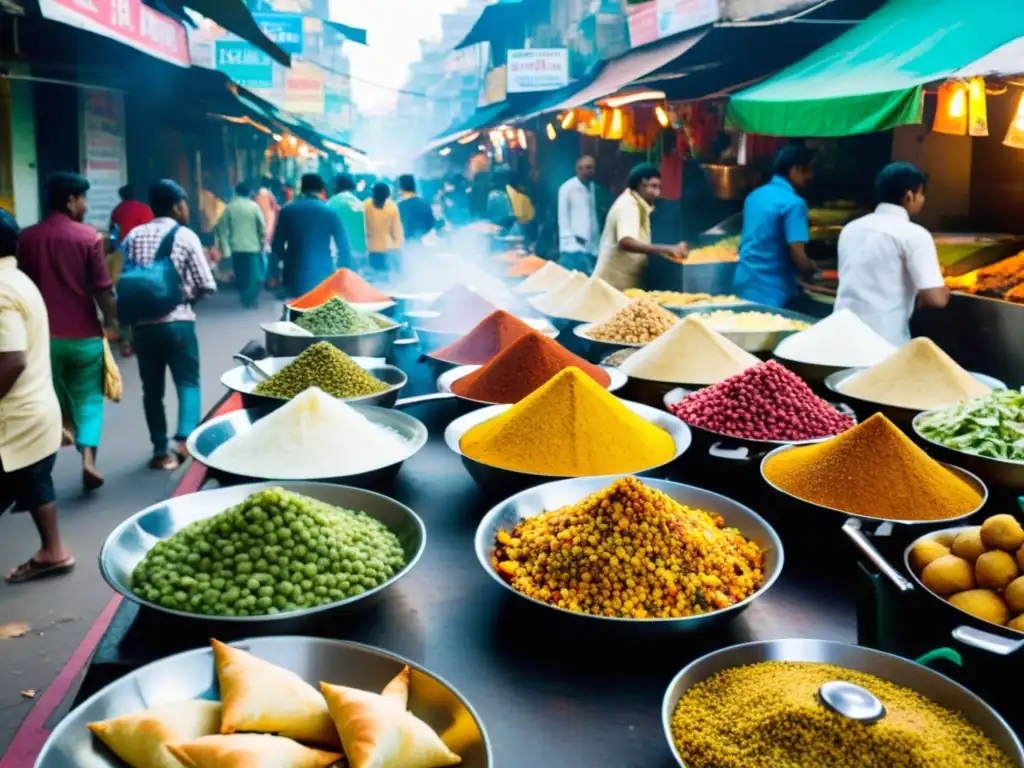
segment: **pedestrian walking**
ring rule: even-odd
[[[199,353],[194,306],[203,296],[216,292],[216,283],[197,234],[188,227],[189,211],[186,192],[174,181],[163,179],[150,189],[149,201],[155,215],[153,222],[137,227],[124,242],[126,266],[152,267],[158,259],[169,258],[180,280],[182,302],[166,315],[136,322],[133,331],[142,386],[145,417],[153,448],[153,457],[149,465],[152,469],[173,470],[184,457],[183,442],[199,423],[201,404]],[[166,372],[169,368],[176,389],[179,409],[173,447],[169,438],[164,402]]]
[[[365,211],[363,203],[355,193],[356,184],[353,178],[347,174],[339,174],[335,181],[335,194],[326,203],[340,216],[351,253],[351,258],[355,269],[360,270],[364,268],[367,256],[367,250],[365,224]]]
[[[47,307],[49,318],[52,377],[62,411],[82,457],[82,482],[87,491],[100,487],[104,481],[96,466],[96,455],[101,441],[104,407],[104,335],[117,339],[117,313],[112,281],[106,259],[104,240],[94,228],[82,223],[87,210],[88,179],[73,173],[57,173],[48,178],[46,186],[50,212],[42,222],[26,229],[22,235],[18,253],[20,268],[37,286]],[[97,318],[101,312],[104,324]]]
[[[43,295],[30,277],[20,270],[15,256],[18,248],[18,226],[9,212],[0,210],[0,428],[0,514],[10,509],[29,512],[40,537],[41,547],[30,559],[7,573],[8,583],[20,583],[42,576],[69,572],[75,566],[75,559],[61,538],[52,472],[61,443],[61,409],[53,384],[50,360],[50,331],[46,305]]]
[[[426,200],[417,194],[415,177],[409,173],[399,177],[398,181],[400,193],[398,207],[405,240],[412,242],[420,242],[424,236],[433,231],[436,224],[432,207]]]
[[[594,182],[596,171],[596,162],[592,156],[584,155],[576,162],[575,175],[560,187],[558,197],[559,264],[567,269],[580,271],[588,275],[594,272],[600,238]]]
[[[242,305],[247,308],[257,308],[261,286],[265,278],[263,265],[265,236],[265,219],[259,205],[250,197],[251,191],[248,184],[241,182],[235,187],[235,194],[219,220],[216,230],[216,237],[223,256],[231,258]]]
[[[121,187],[118,191],[121,202],[111,211],[109,229],[112,233],[116,228],[118,235],[116,243],[120,244],[131,232],[135,227],[152,221],[154,217],[152,209],[145,203],[136,199],[133,186],[129,184]]]
[[[267,176],[262,179],[254,197],[255,202],[259,205],[264,217],[265,231],[265,242],[263,248],[264,252],[269,252],[272,242],[280,209],[280,205],[273,191],[274,181],[271,177]]]
[[[382,277],[386,277],[390,263],[404,244],[404,232],[398,207],[390,198],[390,190],[387,184],[377,182],[372,189],[371,197],[364,202],[367,244],[369,255],[370,267]]]

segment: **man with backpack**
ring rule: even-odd
[[[145,416],[153,447],[153,457],[149,465],[152,469],[173,470],[184,457],[183,442],[199,422],[201,413],[200,369],[194,302],[216,291],[216,284],[198,236],[187,225],[189,214],[186,191],[174,181],[163,179],[149,190],[149,202],[155,217],[153,221],[134,228],[123,244],[126,268],[119,285],[118,308],[122,322],[131,322],[142,384]],[[169,438],[164,403],[165,377],[169,368],[177,392],[179,411],[173,447]]]

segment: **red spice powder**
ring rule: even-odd
[[[443,293],[430,305],[429,310],[438,312],[439,316],[426,321],[420,326],[429,330],[452,333],[464,334],[498,308],[474,291],[462,284],[457,284]]]
[[[518,318],[502,310],[497,310],[486,317],[464,336],[455,342],[432,353],[431,357],[447,362],[463,365],[482,365],[488,363],[498,354],[509,347],[524,336],[535,331],[530,326]]]
[[[549,262],[545,259],[532,254],[525,257],[520,261],[509,269],[506,274],[510,277],[525,277],[531,275]]]
[[[299,309],[309,309],[317,307],[325,303],[332,298],[337,297],[353,303],[368,303],[388,301],[390,297],[380,292],[355,272],[347,268],[343,268],[338,270],[304,295],[290,302],[290,306]]]
[[[455,394],[475,400],[499,404],[513,404],[524,398],[567,367],[577,367],[605,388],[610,384],[610,377],[607,372],[575,355],[544,335],[532,330],[481,368],[455,381],[452,385],[452,390]]]

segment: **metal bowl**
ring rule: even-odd
[[[627,475],[618,475],[568,479],[547,483],[519,492],[492,508],[483,518],[477,529],[474,543],[478,560],[490,577],[508,591],[535,604],[590,622],[629,623],[636,625],[669,625],[678,630],[691,631],[702,630],[733,619],[773,585],[782,571],[784,559],[783,544],[774,529],[753,510],[727,497],[699,488],[670,481],[644,478],[644,484],[664,493],[681,504],[720,515],[728,527],[735,527],[746,537],[756,542],[765,552],[764,582],[757,592],[735,605],[707,614],[676,618],[633,619],[597,616],[569,611],[529,597],[517,591],[496,573],[491,561],[498,531],[510,531],[522,520],[568,505],[574,504]]]
[[[386,496],[357,488],[313,482],[278,482],[234,486],[176,496],[144,509],[120,523],[109,535],[102,546],[99,556],[100,573],[111,588],[128,599],[154,611],[187,619],[237,624],[275,622],[287,622],[346,607],[377,596],[411,571],[421,556],[426,544],[426,529],[421,519],[409,508]],[[406,565],[385,583],[360,595],[322,606],[268,616],[207,616],[166,608],[136,595],[131,588],[132,572],[152,547],[196,521],[214,516],[239,503],[252,494],[271,487],[280,487],[332,505],[363,512],[387,526],[398,538],[405,555]]]
[[[412,326],[420,340],[422,348],[425,354],[432,357],[439,362],[451,365],[450,361],[430,354],[460,340],[473,329],[468,329],[464,332],[455,332],[434,330],[420,326]],[[534,330],[552,339],[558,337],[559,331],[551,322],[544,318],[528,317],[517,317],[523,322],[528,325]],[[435,318],[437,313],[431,313]]]
[[[424,359],[428,364],[436,377],[453,368],[465,364],[448,360],[433,352],[424,355]],[[519,318],[533,329],[549,338],[554,339],[558,336],[558,330],[545,319],[541,318]]]
[[[408,376],[398,367],[381,363],[376,360],[368,358],[352,358],[355,362],[373,376],[389,385],[388,389],[377,393],[350,398],[339,398],[350,404],[357,403],[392,408],[398,400],[400,391],[408,381]],[[221,382],[227,389],[240,394],[243,408],[252,408],[260,406],[282,406],[288,399],[254,393],[259,382],[246,365],[242,365],[229,370],[222,375]],[[257,365],[269,375],[274,375],[292,362],[296,358],[274,357],[257,361]]]
[[[951,448],[923,435],[919,429],[919,421],[935,411],[926,411],[917,414],[912,421],[913,430],[919,441],[923,443],[926,450],[940,461],[954,463],[977,475],[988,485],[1007,488],[1024,493],[1024,461],[1016,461],[993,458]]]
[[[593,338],[589,335],[591,330],[601,323],[583,323],[572,328],[573,334],[580,340],[583,347],[586,351],[588,361],[595,362],[601,360],[621,349],[638,349],[644,347],[648,343],[637,343],[601,340]]]
[[[379,313],[387,315],[393,315],[397,305],[395,301],[390,299],[382,301],[372,302],[355,302],[349,301],[343,297],[339,297],[356,309],[364,313]],[[294,307],[286,303],[284,306],[284,319],[293,321],[314,307],[304,309]]]
[[[354,357],[386,358],[390,355],[393,345],[404,325],[378,314],[374,316],[387,321],[389,326],[372,332],[334,336],[293,336],[277,333],[267,328],[267,324],[261,324],[265,334],[265,348],[269,357],[295,357],[310,346],[321,341],[327,341],[340,350]]]
[[[212,453],[230,439],[249,430],[254,423],[280,406],[276,404],[231,412],[204,422],[189,436],[186,444],[189,452],[196,460],[208,468],[211,475],[224,484],[232,484],[259,481],[275,481],[279,482],[323,480],[351,484],[382,484],[394,479],[405,460],[417,453],[426,444],[428,437],[427,428],[417,419],[401,411],[368,405],[352,405],[355,409],[373,423],[396,430],[407,442],[407,453],[400,461],[352,474],[341,473],[328,477],[301,476],[295,477],[262,477],[220,465]],[[282,471],[289,468],[282,464]],[[267,446],[270,452],[274,446]]]
[[[322,681],[378,692],[407,665],[412,669],[409,710],[440,734],[450,730],[449,746],[462,757],[462,768],[492,768],[494,754],[482,721],[467,700],[445,680],[398,655],[366,645],[333,639],[288,636],[251,638],[230,644],[296,674],[315,687]],[[119,678],[83,702],[56,726],[36,761],[35,768],[119,768],[124,765],[89,732],[86,724],[138,712],[151,707],[194,698],[213,699],[218,686],[211,649],[200,648],[161,659]]]
[[[972,692],[950,679],[915,662],[869,648],[830,641],[807,639],[785,639],[781,640],[753,642],[727,647],[700,657],[682,669],[670,683],[662,701],[662,721],[664,733],[677,763],[682,768],[687,766],[676,748],[672,733],[672,718],[679,700],[697,684],[722,671],[740,666],[769,661],[826,663],[870,674],[917,692],[944,707],[961,713],[1007,754],[1016,768],[1024,768],[1024,748],[1008,724],[987,704]],[[843,754],[836,754],[836,760],[842,765]]]
[[[785,338],[798,332],[797,330],[775,330],[767,331],[757,330],[747,331],[714,329],[719,333],[739,346],[747,352],[756,353],[770,352]],[[681,310],[679,314],[684,317],[693,314],[708,314],[725,309],[736,312],[765,312],[804,322],[810,325],[816,322],[816,318],[789,310],[764,306],[755,304],[749,304],[744,306],[728,307],[701,306]]]
[[[448,370],[440,375],[437,380],[437,391],[443,393],[449,393],[463,404],[473,409],[498,404],[479,400],[462,396],[452,391],[452,386],[455,381],[479,369],[481,365],[463,365]],[[626,383],[627,377],[615,368],[602,368],[609,375],[610,381],[606,389],[609,393],[613,393],[621,389]]]
[[[955,465],[943,464],[941,465],[975,489],[981,497],[981,501],[975,509],[955,517],[938,520],[916,520],[894,519],[868,516],[830,507],[806,500],[779,487],[769,480],[765,472],[766,465],[775,455],[801,447],[796,445],[787,444],[770,451],[763,457],[760,467],[761,475],[767,485],[780,494],[809,509],[830,512],[840,516],[844,519],[851,517],[874,523],[888,522],[904,525],[924,525],[933,527],[967,519],[983,508],[988,499],[988,490],[984,483],[975,475]]]
[[[847,368],[832,374],[825,378],[824,383],[827,389],[835,394],[843,401],[849,404],[857,413],[860,419],[864,420],[874,413],[882,413],[904,431],[910,431],[915,418],[922,410],[885,404],[863,399],[846,394],[842,390],[844,383],[853,376],[868,369],[862,368]],[[975,372],[970,372],[975,379],[994,390],[1005,390],[1007,386],[1003,382],[990,376]]]
[[[479,485],[490,490],[517,490],[542,483],[565,478],[561,476],[513,470],[486,464],[462,454],[460,440],[468,430],[499,415],[513,406],[509,405],[490,405],[462,415],[450,423],[444,432],[444,439],[450,450],[459,456],[470,474]],[[628,401],[620,401],[637,415],[670,434],[675,442],[675,452],[672,458],[665,463],[631,473],[638,476],[663,476],[689,447],[692,439],[690,430],[685,423],[668,413],[641,404]]]

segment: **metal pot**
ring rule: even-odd
[[[770,353],[785,338],[799,331],[796,330],[772,330],[768,331],[756,330],[747,331],[735,330],[717,330],[720,334],[736,344],[746,351],[753,353]],[[746,312],[764,312],[774,314],[811,325],[816,322],[816,318],[794,311],[755,304],[750,304],[738,307],[730,308],[700,306],[678,310],[678,314],[684,317],[691,314],[708,314],[725,309],[739,313]]]
[[[874,675],[891,683],[911,689],[942,706],[962,714],[1008,755],[1016,768],[1024,768],[1024,747],[1005,720],[978,696],[952,680],[918,663],[876,650],[837,642],[809,639],[785,639],[739,644],[718,650],[696,659],[676,675],[667,689],[662,702],[662,720],[664,733],[678,765],[687,768],[674,743],[671,724],[673,714],[680,698],[697,684],[724,670],[754,663],[779,661],[826,663]],[[842,755],[836,755],[837,764],[843,764]]]
[[[638,343],[602,340],[590,337],[590,331],[600,323],[585,323],[575,326],[572,330],[573,334],[580,340],[586,353],[586,359],[591,362],[599,361],[622,349],[638,349],[644,347],[647,343]]]
[[[1019,493],[1024,491],[1024,461],[1003,460],[979,455],[951,448],[924,436],[919,429],[919,421],[935,411],[926,411],[917,414],[913,419],[912,424],[913,431],[928,453],[934,455],[938,460],[957,464],[974,473],[990,486],[1008,488]]]
[[[377,314],[378,318],[387,322],[388,326],[372,332],[334,336],[293,336],[277,333],[268,329],[265,324],[261,325],[265,334],[265,346],[268,357],[295,357],[312,345],[322,341],[327,341],[340,350],[354,357],[387,358],[390,354],[395,341],[405,324],[396,322]]]

